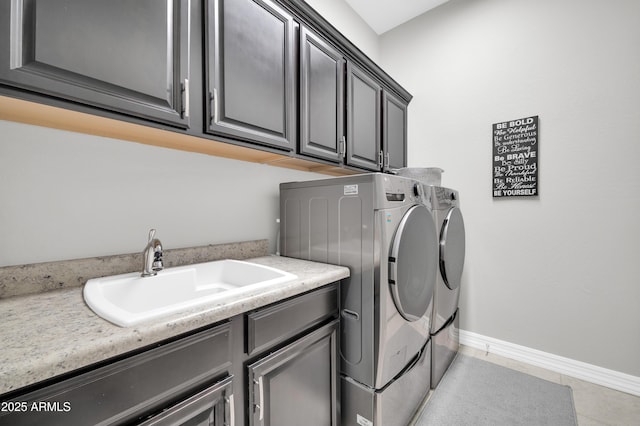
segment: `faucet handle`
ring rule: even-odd
[[[161,242],[155,236],[156,230],[152,228],[149,232],[149,236],[147,245],[144,250],[143,255],[143,259],[144,263],[142,275],[144,277],[156,275],[157,272],[163,269],[163,250]]]
[[[159,271],[163,269],[164,269],[163,262],[163,255],[162,251],[161,246],[158,246],[154,251],[154,256],[152,265],[152,269],[155,271]]]

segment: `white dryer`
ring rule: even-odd
[[[342,425],[349,426],[366,425],[405,426],[428,391],[430,369],[430,328],[433,300],[433,289],[436,283],[438,264],[438,235],[431,211],[424,199],[421,184],[411,179],[385,174],[370,174],[303,182],[280,184],[281,250],[283,255],[350,267],[351,277],[342,281],[340,288],[341,411]]]
[[[425,191],[429,191],[432,205],[432,211],[439,234],[439,271],[434,289],[434,307],[432,313],[432,355],[431,388],[435,388],[438,384],[454,358],[459,348],[459,300],[460,288],[465,256],[465,231],[463,218],[459,205],[459,193],[452,189],[436,186],[425,186]]]

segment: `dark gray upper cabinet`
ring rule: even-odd
[[[351,168],[360,171],[385,171],[406,165],[406,115],[411,95],[357,48],[303,0],[28,0],[0,0],[0,96],[13,97],[209,139]]]
[[[407,103],[401,99],[393,95],[386,91],[383,91],[383,127],[384,171],[405,167],[407,162],[406,156],[407,136]]]
[[[381,135],[381,98],[382,86],[368,74],[352,63],[348,61],[347,66],[347,146],[346,163],[349,165],[376,171],[380,170],[382,166]]]
[[[296,28],[293,17],[282,8],[269,0],[207,0],[207,37],[206,50],[209,125],[208,131],[290,150],[294,149],[296,138],[296,63],[297,59],[295,34]]]
[[[333,161],[340,161],[345,150],[344,141],[344,116],[345,112],[344,89],[344,81],[345,61],[341,52],[336,49],[315,33],[303,25],[301,31],[300,84],[300,153]]]
[[[1,0],[0,5],[0,83],[56,97],[185,128],[189,126],[188,96],[189,76],[189,0],[183,0],[32,0]]]

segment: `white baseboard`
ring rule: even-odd
[[[543,368],[593,383],[638,396],[640,396],[640,377],[634,376],[545,352],[482,335],[464,330],[459,330],[461,344],[467,346]]]

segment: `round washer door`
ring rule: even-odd
[[[389,282],[394,303],[402,317],[409,321],[415,321],[419,319],[426,313],[433,297],[433,291],[437,278],[438,252],[438,237],[435,225],[430,213],[424,205],[416,205],[409,209],[402,219],[395,233],[391,247],[389,262]]]
[[[447,214],[442,226],[440,238],[440,270],[444,283],[449,289],[454,290],[460,286],[465,256],[465,231],[463,219],[460,209],[454,206]]]

